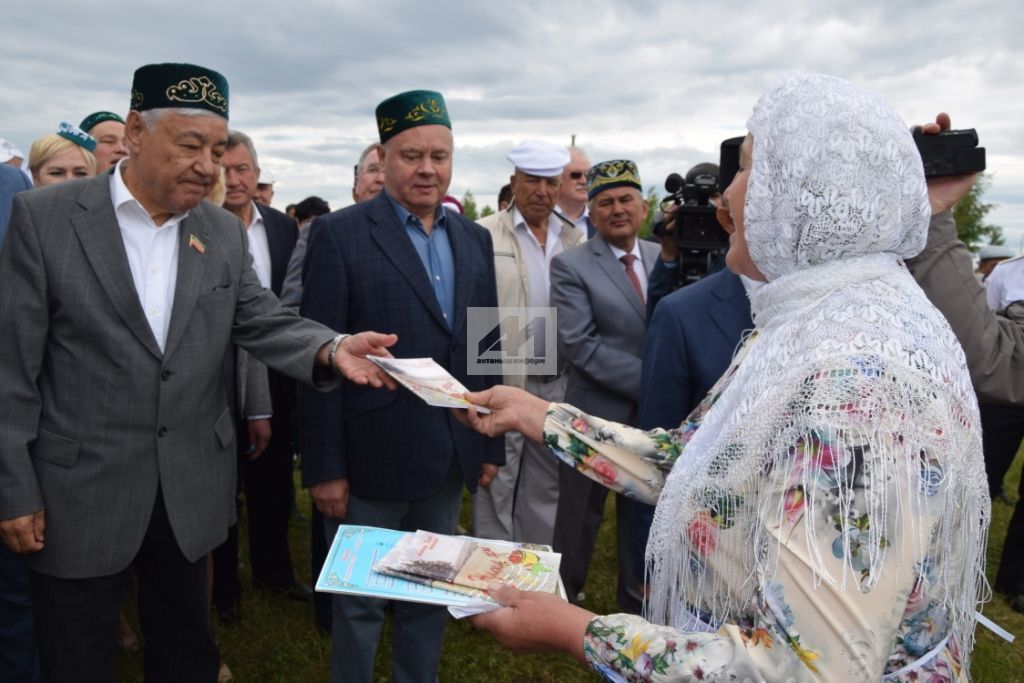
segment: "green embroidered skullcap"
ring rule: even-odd
[[[98,111],[87,116],[80,122],[79,126],[83,131],[88,132],[98,124],[107,121],[115,121],[124,125],[124,119],[116,113],[105,111]]]
[[[204,67],[181,63],[148,64],[136,70],[133,80],[130,109],[140,111],[162,108],[185,108],[204,109],[228,119],[228,83],[222,74]]]
[[[78,145],[91,153],[94,152],[97,145],[97,140],[78,127],[66,122],[61,122],[56,132],[57,135]]]
[[[451,129],[451,123],[443,96],[439,92],[424,90],[416,90],[398,94],[383,101],[376,107],[376,117],[380,138],[382,144],[399,133],[416,126],[434,124],[442,125]]]
[[[587,171],[587,180],[588,198],[592,198],[600,192],[611,188],[624,186],[633,187],[642,192],[642,186],[636,164],[629,160],[611,160],[596,164]]]

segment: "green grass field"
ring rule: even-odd
[[[299,683],[328,681],[331,643],[313,627],[312,607],[264,592],[246,591],[243,597],[243,619],[238,625],[214,628],[224,661],[229,665],[237,683]],[[567,656],[515,655],[499,647],[488,634],[476,631],[468,623],[450,621],[447,629],[440,680],[473,683],[533,682],[568,683],[599,679]],[[1024,641],[1008,644],[979,625],[972,669],[973,679],[979,683],[999,683],[1024,679]],[[614,513],[609,502],[588,583],[586,607],[598,613],[617,612],[614,591]],[[995,503],[988,552],[990,581],[994,575],[1012,509],[1003,503]],[[983,613],[1019,637],[1024,636],[1024,615],[1012,611],[1003,595],[994,595]],[[292,524],[292,546],[296,569],[304,576],[309,566],[309,524],[299,521]],[[120,681],[142,681],[142,658],[139,652],[123,652],[119,662]],[[377,654],[376,681],[390,681],[390,656],[388,626]],[[1020,457],[1008,477],[1006,490],[1016,492],[1021,470]],[[305,491],[299,490],[298,510],[308,510],[309,500]],[[469,527],[467,503],[463,507],[463,526]],[[248,585],[248,572],[246,566],[241,569],[243,584]],[[248,550],[243,544],[243,562]]]

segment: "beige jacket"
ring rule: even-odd
[[[497,286],[498,304],[502,307],[524,307],[528,305],[528,288],[527,269],[523,260],[519,243],[514,233],[513,208],[509,208],[476,221],[491,233],[495,258],[495,270]],[[585,241],[584,233],[575,227],[572,222],[555,213],[563,225],[562,239],[563,252]],[[505,384],[525,388],[525,375],[519,374],[512,375],[506,374],[503,380]],[[501,331],[503,338],[507,338],[508,331],[503,327]]]
[[[1024,311],[1020,302],[1014,303],[999,313],[993,313],[988,306],[984,290],[974,276],[972,259],[965,245],[957,238],[955,222],[948,211],[932,217],[925,249],[916,257],[906,262],[911,272],[930,300],[946,318],[964,349],[972,381],[980,402],[1024,404]]]

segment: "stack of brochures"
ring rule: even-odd
[[[486,593],[487,588],[497,582],[511,585],[523,590],[546,592],[565,597],[559,576],[560,555],[551,551],[550,547],[459,536],[450,536],[423,531],[407,532],[363,526],[341,525],[338,531],[316,585],[318,591],[332,592],[440,605],[457,608],[467,608],[493,602]]]

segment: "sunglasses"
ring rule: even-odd
[[[577,180],[583,177],[585,172],[581,171],[571,171],[568,176],[572,179]]]

